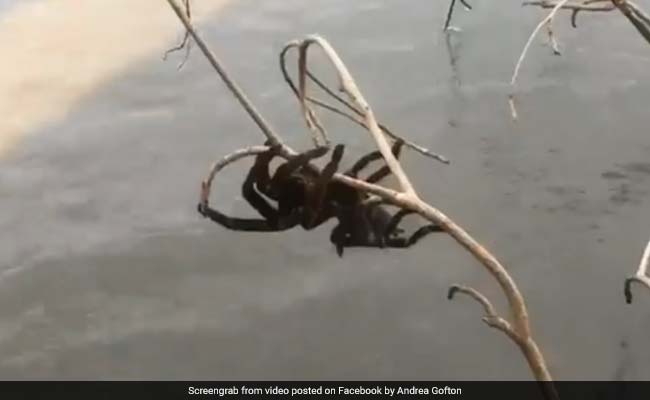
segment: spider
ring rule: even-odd
[[[334,149],[330,160],[320,173],[308,167],[309,162],[325,155],[329,148],[319,147],[303,152],[278,167],[271,178],[268,165],[278,154],[276,147],[258,155],[242,186],[243,197],[265,219],[247,219],[230,217],[207,205],[207,188],[203,187],[202,200],[198,206],[199,213],[228,229],[239,231],[273,232],[287,230],[299,225],[306,230],[311,230],[332,218],[338,219],[338,223],[331,232],[330,241],[335,245],[338,255],[342,256],[345,247],[377,247],[408,248],[430,233],[443,231],[437,224],[431,224],[421,227],[410,236],[403,236],[404,231],[398,227],[402,219],[414,211],[403,209],[392,215],[380,201],[373,201],[369,194],[332,179],[337,170],[344,151],[344,145],[337,145]],[[362,157],[344,174],[354,178],[373,161],[382,159],[380,151],[374,151]],[[390,169],[385,165],[364,179],[369,183],[376,183],[390,175]],[[396,141],[392,148],[393,154],[398,158],[404,142]],[[278,203],[275,209],[264,196]]]

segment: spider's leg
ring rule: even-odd
[[[386,177],[392,173],[390,169],[386,164],[378,170],[370,175],[366,180],[369,183],[374,183],[378,182]],[[402,147],[404,143],[402,140],[396,140],[392,147],[392,152],[396,159],[399,159]]]
[[[407,248],[417,243],[421,239],[425,236],[431,233],[444,231],[439,225],[435,224],[430,224],[422,227],[417,230],[409,237],[397,236],[399,237],[389,237],[385,238],[385,242],[387,247],[394,248]]]
[[[346,240],[346,236],[343,224],[339,223],[338,225],[334,227],[330,235],[330,242],[335,245],[338,256],[342,258],[344,250]]]
[[[210,219],[227,229],[237,231],[260,232],[271,232],[288,230],[297,224],[292,225],[289,223],[283,226],[271,226],[267,220],[261,219],[249,219],[230,217],[217,210],[210,207],[206,204],[199,203],[198,208],[199,213],[205,217]]]
[[[252,207],[256,209],[261,216],[268,222],[269,226],[275,227],[278,226],[278,211],[269,204],[256,190],[254,186],[259,168],[257,161],[251,169],[250,169],[242,186],[242,194],[244,198]]]
[[[317,178],[314,186],[309,189],[306,194],[305,222],[304,229],[311,229],[328,219],[331,213],[324,210],[324,205],[327,194],[328,188],[333,176],[337,171],[344,152],[344,145],[339,144],[335,148],[332,153],[331,159]]]
[[[408,240],[409,246],[416,244],[420,239],[427,235],[431,233],[440,232],[444,232],[441,226],[437,224],[430,224],[421,227],[417,230],[411,235]]]
[[[434,232],[443,232],[444,230],[437,224],[431,224],[423,226],[414,232],[411,236],[407,238],[400,236],[396,236],[399,230],[398,226],[399,224],[405,216],[416,213],[412,210],[402,209],[393,215],[384,232],[384,237],[389,248],[390,247],[408,247],[418,242],[423,237]]]
[[[268,189],[271,182],[271,178],[269,172],[269,164],[276,155],[276,151],[270,150],[256,156],[255,163],[253,167],[254,171],[253,171],[256,189],[266,196],[276,201],[279,200],[277,195]]]
[[[359,172],[366,167],[371,162],[382,158],[381,152],[377,151],[373,151],[363,156],[350,168],[344,172],[345,175],[357,178]]]
[[[415,213],[415,211],[404,209],[402,209],[392,216],[383,233],[384,237],[387,237],[399,232],[400,230],[398,227],[401,222],[405,216]]]
[[[368,237],[364,238],[359,238],[352,235],[345,234],[345,232],[342,228],[341,230],[336,238],[332,238],[334,231],[332,232],[331,241],[336,245],[338,254],[342,257],[343,248],[348,247],[359,247],[380,248],[384,247],[384,243],[382,243],[375,238]],[[391,246],[387,241],[387,247],[397,247],[395,246]],[[408,247],[407,245],[402,247]]]
[[[321,157],[327,153],[329,147],[318,147],[311,149],[297,155],[279,167],[276,171],[270,183],[270,187],[274,191],[294,172],[307,164],[312,160]]]
[[[239,231],[251,231],[264,232],[283,231],[291,228],[297,225],[299,222],[297,215],[292,215],[291,218],[283,219],[279,224],[277,212],[254,188],[255,170],[255,165],[249,172],[242,187],[242,191],[244,198],[266,219],[249,219],[230,217],[215,209],[209,207],[206,201],[198,204],[198,212],[202,215],[212,220],[227,229]]]
[[[373,161],[382,159],[382,155],[380,151],[374,151],[363,156],[349,169],[344,174],[356,178],[361,170],[365,168]],[[393,145],[392,150],[393,154],[398,157],[401,150],[401,146],[403,145],[403,140],[397,140]],[[379,171],[388,171],[382,173],[387,176],[391,171],[386,167]],[[374,181],[375,182],[384,177],[382,176]],[[379,172],[374,173],[378,174]]]

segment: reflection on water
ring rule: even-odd
[[[328,240],[330,225],[306,234],[300,230],[266,235],[231,233],[197,217],[194,208],[198,183],[213,158],[260,140],[254,127],[196,51],[180,74],[175,62],[161,63],[161,53],[181,32],[170,11],[155,1],[129,2],[131,16],[120,14],[121,26],[110,23],[121,2],[71,2],[51,1],[63,8],[19,7],[26,19],[1,23],[2,36],[27,44],[5,50],[20,68],[0,74],[3,140],[20,137],[0,162],[0,372],[2,378],[79,378],[420,379],[526,379],[530,376],[520,355],[504,337],[483,327],[475,303],[444,301],[448,285],[459,282],[477,287],[504,309],[498,289],[467,254],[441,235],[407,251],[351,250],[339,260]],[[403,135],[452,158],[448,168],[407,151],[403,163],[423,197],[448,213],[497,254],[510,270],[528,301],[533,325],[554,374],[561,379],[642,379],[650,373],[647,333],[650,329],[650,299],[641,295],[633,307],[624,307],[621,278],[633,270],[650,231],[647,114],[650,72],[646,46],[622,18],[586,19],[577,31],[557,20],[556,34],[563,42],[563,57],[552,57],[542,41],[532,48],[520,77],[519,122],[510,121],[506,97],[514,61],[541,12],[521,9],[516,1],[477,5],[457,22],[464,32],[443,37],[440,28],[447,8],[397,0],[266,0],[241,0],[201,25],[204,35],[268,118],[297,147],[309,144],[297,107],[277,70],[277,52],[287,40],[308,32],[321,32],[338,49],[381,120]],[[214,203],[233,215],[254,215],[238,195],[247,164],[230,167],[216,182]],[[326,118],[335,141],[349,142],[349,161],[366,151],[370,139],[339,120]],[[74,35],[81,28],[102,34]],[[47,33],[32,30],[37,21]]]

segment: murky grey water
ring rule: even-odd
[[[104,87],[65,120],[27,138],[17,150],[0,160],[0,378],[383,379],[529,379],[524,360],[504,336],[481,325],[479,306],[468,301],[446,302],[446,288],[456,282],[473,285],[492,297],[499,296],[494,282],[451,239],[435,236],[409,251],[351,250],[340,260],[327,240],[331,224],[307,235],[298,230],[279,234],[243,234],[226,231],[199,218],[194,209],[198,184],[211,160],[243,145],[259,143],[259,134],[196,51],[182,73],[156,56]],[[647,137],[650,51],[618,15],[583,16],[579,30],[570,29],[566,16],[558,18],[556,31],[565,49],[563,57],[553,57],[549,48],[535,44],[520,76],[519,122],[511,123],[505,96],[513,64],[541,12],[519,8],[518,1],[478,3],[472,13],[459,12],[455,23],[465,29],[447,42],[440,32],[446,6],[395,0],[341,0],[239,1],[201,30],[275,126],[298,147],[308,144],[298,109],[278,73],[276,55],[284,42],[305,33],[321,32],[339,51],[382,120],[401,133],[452,158],[449,168],[408,152],[403,161],[423,197],[456,219],[506,263],[528,300],[533,326],[555,376],[562,379],[646,379],[650,373],[650,297],[640,292],[633,307],[623,304],[622,277],[634,270],[650,231],[650,142]],[[214,202],[231,214],[254,215],[239,197],[239,186],[246,166],[240,164],[219,177]],[[370,144],[367,135],[329,117],[335,139],[349,143],[348,161]]]

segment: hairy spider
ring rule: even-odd
[[[367,193],[331,179],[337,170],[344,151],[344,145],[337,145],[332,153],[331,159],[321,172],[316,172],[306,166],[310,161],[326,155],[327,148],[314,148],[298,155],[278,167],[271,178],[268,165],[277,154],[277,149],[272,149],[257,156],[242,186],[242,192],[245,199],[265,219],[247,219],[230,217],[208,206],[205,189],[197,211],[230,230],[267,232],[287,230],[298,225],[309,231],[332,218],[337,218],[339,222],[331,232],[330,240],[335,246],[340,257],[345,247],[383,247],[408,248],[430,232],[440,232],[441,228],[434,224],[424,226],[408,237],[402,236],[403,231],[398,226],[402,219],[413,211],[402,209],[393,216],[380,201],[375,201]],[[382,159],[381,152],[375,151],[362,157],[344,174],[355,178],[370,162]],[[375,183],[390,175],[390,169],[385,165],[364,179],[370,183]],[[394,155],[398,158],[403,142],[397,140],[392,149]],[[270,204],[264,196],[277,202],[277,209]]]

